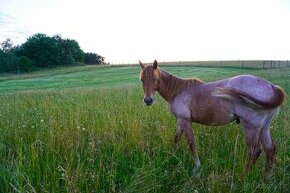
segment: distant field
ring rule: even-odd
[[[244,172],[246,158],[246,150],[243,131],[240,125],[232,124],[220,127],[209,127],[193,124],[197,140],[197,147],[202,163],[202,168],[198,175],[192,176],[192,169],[193,165],[185,138],[183,138],[180,148],[175,147],[173,141],[175,130],[175,118],[169,113],[166,102],[156,93],[156,104],[149,108],[142,103],[143,94],[139,80],[139,66],[105,67],[85,66],[42,71],[26,74],[0,77],[0,193],[13,192],[52,192],[56,193],[87,192],[105,193],[110,192],[185,192],[252,192],[271,193],[290,192],[289,186],[290,182],[290,114],[289,99],[273,122],[272,128],[273,136],[277,146],[277,153],[273,175],[270,179],[265,180],[262,175],[266,155],[262,154],[251,173]],[[265,70],[253,69],[180,66],[160,66],[164,69],[181,77],[197,77],[207,81],[211,81],[239,74],[252,74],[260,76],[280,85],[290,95],[290,68],[286,68]]]
[[[98,88],[134,85],[139,85],[139,76],[140,66],[129,66],[113,67],[107,66],[103,67],[97,66],[80,66],[82,67],[77,67],[47,70],[35,72],[27,74],[4,76],[0,77],[0,92],[33,90],[38,89],[54,89],[77,88],[91,87],[92,88]],[[222,68],[214,67],[210,68],[186,66],[176,66],[168,65],[163,68],[181,77],[197,77],[209,81],[224,77],[228,77],[236,74],[247,73],[253,73],[259,70],[257,69]]]

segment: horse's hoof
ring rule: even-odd
[[[270,179],[272,175],[272,171],[264,171],[263,176],[265,180],[269,180]]]
[[[200,172],[200,167],[196,167],[196,165],[193,169],[193,176],[199,176]]]

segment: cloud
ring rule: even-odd
[[[24,42],[27,38],[28,37],[32,34],[25,26],[18,22],[18,20],[12,16],[11,16],[0,11],[0,42],[2,42],[9,38],[16,44],[20,44]]]

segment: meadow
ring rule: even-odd
[[[289,120],[290,112],[289,101],[282,107],[278,116],[274,120],[271,128],[277,148],[277,153],[272,176],[266,180],[262,174],[264,167],[265,157],[264,152],[250,173],[245,172],[246,152],[244,134],[241,126],[234,123],[225,126],[213,127],[193,124],[197,142],[197,146],[202,166],[197,176],[192,174],[193,163],[184,136],[179,148],[175,146],[173,140],[176,122],[174,117],[170,114],[166,103],[157,93],[155,103],[152,107],[148,107],[143,104],[143,93],[139,79],[139,66],[133,66],[109,67],[84,66],[47,70],[25,74],[4,76],[0,78],[0,192],[53,192],[57,193],[70,192],[94,192],[98,193],[117,192],[231,192],[290,192],[290,124]],[[265,70],[250,68],[226,68],[182,66],[162,66],[160,67],[181,77],[196,77],[206,81],[212,81],[240,74],[251,74],[260,76],[283,87],[286,93],[290,93],[290,68],[271,69]]]

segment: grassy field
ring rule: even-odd
[[[175,118],[169,113],[166,102],[157,94],[155,104],[151,107],[146,107],[142,101],[143,95],[138,78],[139,74],[139,67],[99,67],[89,66],[58,69],[19,75],[5,76],[0,78],[0,192],[94,192],[98,193],[117,192],[266,192],[290,192],[290,125],[289,118],[290,114],[289,99],[273,122],[272,127],[273,137],[277,146],[277,153],[272,178],[265,180],[262,175],[265,158],[263,153],[250,174],[244,171],[246,159],[246,150],[243,131],[240,125],[232,124],[220,127],[211,127],[194,124],[197,141],[197,147],[202,163],[202,167],[198,175],[192,175],[193,163],[184,137],[179,148],[175,147],[173,140],[175,132]],[[207,81],[211,81],[239,74],[252,74],[261,76],[283,87],[286,93],[290,93],[290,68],[267,70],[231,68],[208,68],[185,66],[164,66],[163,69],[182,77],[197,77]]]
[[[40,90],[55,90],[71,88],[106,88],[111,87],[139,85],[139,76],[140,66],[128,66],[114,67],[106,66],[102,67],[94,66],[76,66],[76,67],[56,69],[46,70],[38,72],[34,72],[29,74],[12,75],[8,75],[0,77],[0,92],[9,92],[35,90],[35,89]],[[186,65],[179,67],[168,65],[170,66],[164,66],[164,69],[170,71],[170,72],[182,77],[195,77],[208,80],[213,80],[224,77],[228,77],[236,74],[245,73],[253,73],[260,70],[256,69],[224,68],[214,68],[194,67]]]

